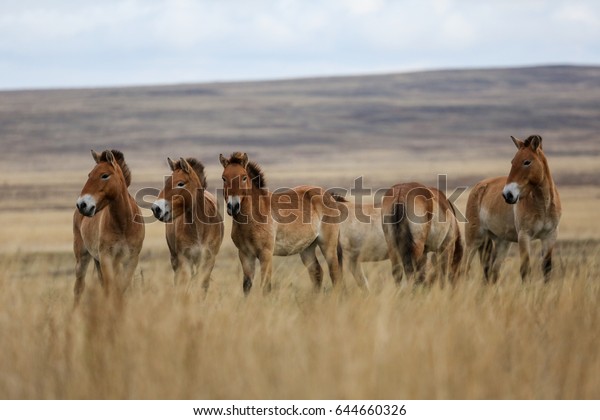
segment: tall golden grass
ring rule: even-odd
[[[346,290],[313,294],[308,277],[297,258],[277,259],[274,274],[276,289],[266,297],[256,287],[246,299],[242,294],[240,268],[233,245],[226,240],[206,298],[197,286],[185,291],[174,290],[166,252],[147,249],[121,312],[108,305],[97,282],[90,278],[81,306],[73,309],[73,257],[68,253],[13,253],[2,255],[0,281],[0,398],[13,399],[294,399],[315,398],[324,399],[543,398],[600,398],[600,244],[594,241],[562,243],[553,282],[544,285],[538,270],[533,281],[522,285],[514,255],[504,265],[498,286],[483,286],[477,267],[454,288],[394,286],[387,262],[367,264],[373,292],[363,295],[346,272]]]

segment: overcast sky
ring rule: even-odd
[[[450,0],[395,1],[389,0],[99,0],[0,0],[0,89],[44,87],[101,86],[284,78],[308,76],[383,73],[442,68],[513,66],[545,64],[600,64],[600,0],[506,0],[502,1]]]

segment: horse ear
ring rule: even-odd
[[[175,162],[172,161],[170,157],[167,157],[167,161],[169,166],[172,171],[176,170],[175,169]]]
[[[230,161],[221,154],[220,154],[219,158],[220,162],[224,168],[228,165],[229,165]]]
[[[110,150],[106,150],[105,152],[106,154],[106,158],[107,162],[108,162],[113,166],[115,166],[115,159],[113,154]]]
[[[248,157],[247,153],[243,153],[241,157],[241,164],[244,169],[246,169],[248,162]]]
[[[521,149],[521,148],[525,147],[525,146],[524,142],[518,139],[513,136],[510,136],[513,142],[517,148],[517,149]]]
[[[541,136],[537,135],[533,136],[532,136],[530,144],[530,146],[533,151],[537,151],[538,147],[540,149],[542,149],[542,140]]]
[[[191,173],[191,167],[190,167],[188,162],[183,158],[181,157],[179,161],[182,169],[183,170],[187,173]]]
[[[101,155],[96,152],[92,148],[91,153],[94,160],[97,164],[101,161],[100,160]]]

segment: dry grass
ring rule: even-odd
[[[555,281],[545,286],[539,279],[523,286],[517,278],[515,259],[508,261],[499,286],[485,287],[477,279],[464,279],[456,289],[394,287],[387,264],[370,264],[369,273],[374,291],[365,297],[347,276],[347,292],[330,291],[315,296],[310,290],[309,281],[297,258],[278,259],[275,269],[276,290],[265,298],[257,289],[247,298],[242,297],[240,269],[231,244],[222,253],[207,297],[202,299],[198,288],[186,293],[173,290],[165,253],[146,252],[141,265],[144,275],[138,274],[121,315],[111,311],[95,282],[91,282],[80,309],[72,310],[72,257],[68,254],[14,254],[3,257],[0,278],[0,355],[0,398],[15,398],[258,399],[347,398],[359,399],[500,398],[600,398],[600,322],[599,243],[564,243]]]

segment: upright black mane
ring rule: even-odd
[[[206,190],[207,186],[206,176],[204,172],[204,166],[198,159],[189,157],[191,158],[184,158],[197,175],[200,181],[201,187]],[[181,162],[177,160],[174,164],[174,169],[181,169]]]
[[[540,144],[541,146],[542,140],[542,139],[540,135],[534,134],[536,135],[530,135],[524,142],[525,147],[529,147],[532,141],[533,141],[536,139],[538,140],[538,144]]]
[[[248,161],[246,168],[246,170],[252,181],[254,187],[260,189],[266,189],[266,181],[265,176],[260,165],[252,161]],[[238,164],[243,165],[244,161],[242,152],[234,152],[229,159],[230,164]]]
[[[129,168],[125,161],[124,154],[120,151],[114,149],[110,151],[114,157],[117,163],[120,167],[124,176],[126,184],[129,187],[131,183],[131,173]],[[99,160],[102,162],[108,162],[107,155],[109,151],[105,149],[100,156]]]

